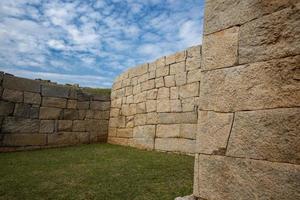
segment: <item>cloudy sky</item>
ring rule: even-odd
[[[5,72],[24,77],[48,79],[61,83],[77,83],[82,86],[95,87],[110,87],[115,77],[123,71],[138,64],[148,62],[160,57],[201,43],[203,11],[203,0],[70,0],[0,0],[0,70]]]

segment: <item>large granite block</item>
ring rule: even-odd
[[[190,153],[194,153],[195,140],[192,140],[180,138],[156,138],[155,141],[155,149],[158,150],[164,151],[179,152]]]
[[[41,103],[41,97],[40,93],[24,92],[24,103],[33,104],[35,104],[40,105]]]
[[[42,119],[61,119],[62,117],[62,109],[58,108],[51,108],[45,107],[41,107],[40,110],[39,118]]]
[[[40,81],[38,81],[22,78],[6,75],[4,77],[3,83],[3,87],[9,89],[22,91],[33,92],[39,93],[40,91],[40,85],[41,85]]]
[[[180,124],[158,124],[157,127],[156,133],[156,137],[163,138],[173,138],[171,137],[175,138],[180,136]]]
[[[45,107],[51,107],[62,108],[66,108],[67,106],[67,99],[62,98],[50,97],[43,97],[42,100],[42,106]]]
[[[40,122],[39,120],[33,119],[29,119],[10,117],[6,117],[3,122],[1,132],[4,133],[37,133],[39,132]]]
[[[226,157],[214,155],[207,155],[199,154],[198,165],[199,165],[197,177],[198,177],[198,191],[201,198],[215,200],[231,200],[235,199],[244,200],[251,200],[256,199],[265,200],[270,199],[287,200],[298,199],[300,195],[300,166],[296,165],[263,161]]]
[[[64,98],[68,98],[69,96],[69,94],[70,88],[56,85],[43,85],[42,88],[42,96],[59,97]]]
[[[13,102],[17,102],[19,103],[23,102],[23,92],[21,91],[6,89],[5,88],[2,95],[2,99]]]
[[[2,101],[0,101],[0,116],[6,116],[11,115],[14,111],[14,103],[10,102]]]
[[[158,113],[158,123],[161,124],[172,124],[189,123],[197,123],[197,113],[195,112],[185,112],[183,113]]]

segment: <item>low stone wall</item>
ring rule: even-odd
[[[110,103],[110,97],[106,95],[92,95],[82,92],[81,90],[66,86],[35,80],[31,80],[12,76],[12,75],[0,73],[0,128],[1,132],[0,137],[0,151],[8,151],[56,146],[70,145],[95,142],[105,142],[107,138]]]
[[[197,111],[199,98],[201,46],[196,46],[169,56],[160,58],[154,62],[141,65],[125,72],[116,79],[112,88],[111,96],[112,100],[109,127],[109,133],[108,142],[145,149],[152,149],[166,151],[190,153],[194,153],[197,123]]]

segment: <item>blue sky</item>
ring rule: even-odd
[[[201,43],[204,0],[72,0],[0,0],[0,70],[22,77],[48,79],[61,83],[77,83],[82,86],[95,87],[111,87],[114,78],[123,71],[138,64],[152,61],[157,58]]]

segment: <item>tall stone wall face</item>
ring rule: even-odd
[[[108,126],[110,103],[110,97],[106,95],[91,95],[70,87],[42,82],[43,81],[31,80],[12,76],[1,72],[0,79],[0,151],[9,151],[57,146],[73,145],[76,144],[106,141],[108,132]]]
[[[109,133],[108,142],[111,143],[135,147],[145,149],[189,153],[194,153],[195,145],[195,137],[197,125],[197,114],[199,98],[200,76],[201,46],[195,46],[181,52],[161,58],[152,63],[148,63],[129,70],[122,74],[116,79],[112,89],[111,100],[112,98],[109,126]]]
[[[196,147],[194,186],[194,195],[209,200],[227,200],[238,199],[242,200],[263,199],[300,199],[300,54],[300,6],[299,1],[277,0],[206,0],[205,29],[202,51],[200,98]]]

